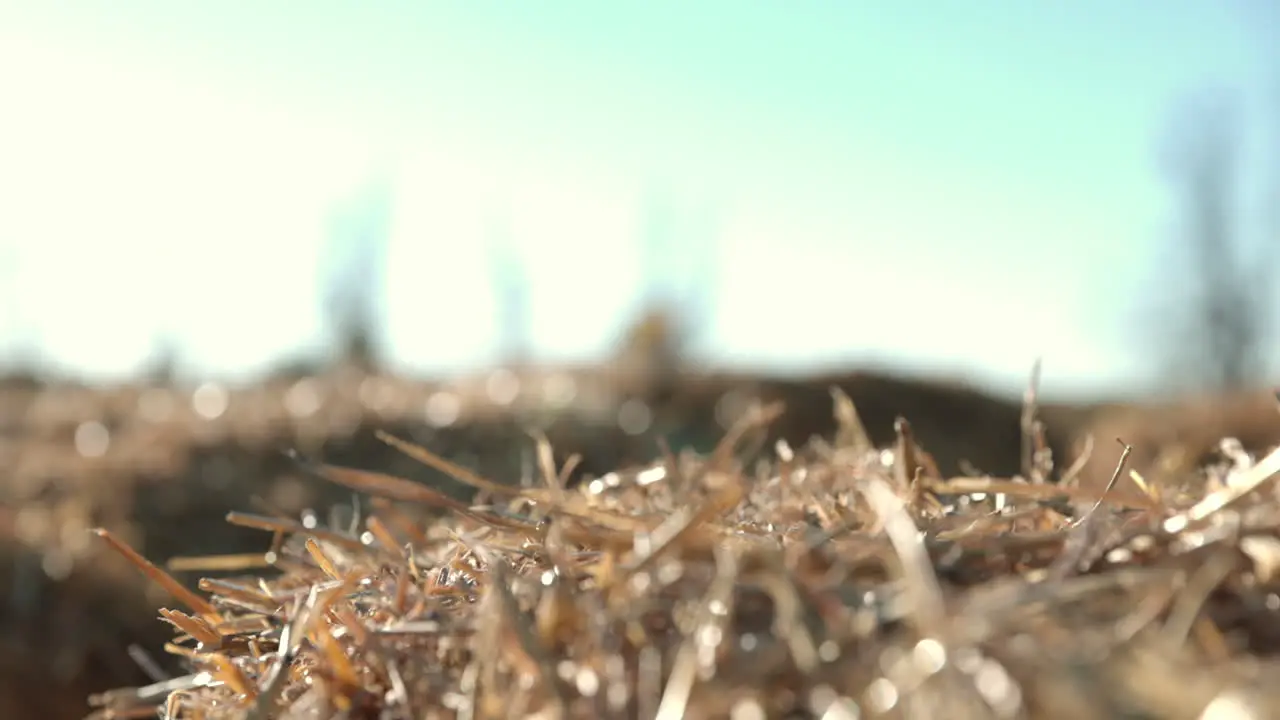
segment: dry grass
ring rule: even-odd
[[[169,650],[186,658],[190,673],[149,687],[108,692],[93,699],[96,717],[205,718],[639,717],[1008,718],[1280,718],[1280,671],[1268,658],[1280,644],[1277,630],[1280,505],[1273,482],[1280,451],[1258,460],[1241,454],[1198,471],[1183,493],[1157,486],[1123,494],[1042,481],[1051,470],[1029,442],[1027,475],[1039,481],[941,477],[902,421],[891,446],[874,448],[849,398],[836,394],[837,433],[829,442],[761,449],[763,430],[779,409],[756,406],[707,457],[685,453],[567,489],[546,443],[538,443],[542,484],[523,488],[493,483],[413,445],[398,447],[478,490],[478,499],[465,505],[416,483],[363,470],[308,464],[316,475],[374,498],[350,527],[306,527],[285,518],[236,515],[230,520],[273,532],[270,550],[256,558],[207,558],[208,568],[240,567],[240,576],[201,580],[198,594],[172,588],[181,608],[163,612],[176,633]],[[399,509],[407,504],[441,511],[433,523],[412,522]],[[172,585],[163,571],[133,557],[153,580]]]
[[[175,556],[262,553],[265,535],[240,516],[235,524],[224,521],[228,512],[266,512],[297,519],[350,517],[351,493],[344,487],[307,478],[280,450],[293,447],[328,462],[370,468],[430,484],[458,497],[471,497],[466,488],[377,441],[372,428],[385,428],[493,478],[517,483],[534,469],[526,427],[542,427],[558,451],[582,451],[574,479],[653,459],[659,437],[678,447],[692,445],[707,451],[752,401],[784,401],[788,410],[771,428],[765,448],[781,437],[798,447],[815,434],[830,436],[833,430],[828,384],[842,385],[854,398],[874,442],[892,443],[894,414],[906,414],[944,472],[953,473],[965,458],[983,470],[1006,475],[1017,470],[1017,404],[1003,399],[952,393],[947,385],[898,381],[873,373],[852,373],[807,381],[695,372],[680,375],[674,394],[632,385],[629,398],[609,372],[586,368],[526,368],[514,374],[521,392],[510,406],[489,398],[491,373],[442,384],[338,369],[319,376],[268,379],[225,389],[221,413],[203,413],[207,393],[191,387],[152,385],[15,387],[0,378],[0,617],[6,653],[21,661],[0,667],[0,690],[41,687],[18,696],[23,712],[0,711],[0,717],[82,718],[87,693],[147,680],[125,653],[131,642],[160,655],[167,626],[151,621],[168,598],[158,584],[138,584],[136,571],[87,530],[101,526],[161,565]],[[653,419],[648,431],[634,436],[619,427],[621,407],[635,399],[649,406]],[[458,399],[455,421],[442,427],[433,413],[439,393]],[[87,426],[106,446],[79,443]],[[190,585],[200,576],[181,571],[177,575]],[[157,658],[168,670],[179,663],[162,655]]]

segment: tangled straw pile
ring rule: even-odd
[[[1183,488],[1147,487],[1142,495],[1090,494],[1063,478],[1047,484],[1043,453],[1024,479],[940,478],[901,421],[895,447],[872,448],[848,399],[836,393],[837,437],[795,451],[781,444],[767,460],[755,460],[760,430],[779,410],[757,407],[708,457],[666,455],[652,466],[611,474],[569,490],[545,442],[539,448],[545,487],[521,488],[492,483],[420,448],[387,437],[388,442],[477,489],[484,504],[463,505],[425,486],[371,472],[311,464],[314,473],[373,497],[370,512],[349,530],[239,514],[229,520],[271,530],[276,540],[261,561],[270,575],[201,580],[198,596],[109,536],[100,533],[187,607],[161,613],[178,631],[169,651],[185,657],[191,673],[144,688],[112,691],[92,699],[96,718],[152,717],[158,706],[168,718],[832,718],[1280,718],[1280,668],[1267,657],[1279,647],[1280,504],[1270,480],[1280,467],[1280,451],[1258,462],[1239,451]],[[425,525],[409,519],[405,504],[443,508],[447,515]],[[209,558],[205,568],[232,567],[244,559]]]

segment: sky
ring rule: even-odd
[[[34,353],[48,363],[99,379],[135,373],[162,341],[176,343],[190,372],[241,377],[326,343],[322,296],[341,218],[379,185],[389,189],[382,324],[393,364],[416,373],[460,372],[494,363],[501,341],[491,264],[495,218],[506,218],[510,243],[530,282],[527,329],[535,357],[552,361],[601,358],[649,288],[642,246],[654,199],[674,209],[660,272],[666,286],[704,289],[708,322],[698,345],[709,363],[791,371],[871,362],[966,377],[993,386],[1020,387],[1036,357],[1044,358],[1046,389],[1090,393],[1143,381],[1152,371],[1145,337],[1152,298],[1181,292],[1152,270],[1171,238],[1171,197],[1155,151],[1175,101],[1204,87],[1226,87],[1243,99],[1250,158],[1266,155],[1280,84],[1267,72],[1272,12],[1259,2],[1079,0],[1054,6],[1004,0],[911,2],[477,2],[287,3],[0,2],[0,353]]]

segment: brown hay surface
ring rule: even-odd
[[[370,427],[385,427],[436,447],[499,477],[518,476],[521,458],[500,448],[527,448],[525,428],[513,418],[536,416],[540,398],[526,391],[521,407],[500,409],[483,404],[484,383],[468,380],[447,385],[339,370],[330,374],[225,387],[221,413],[200,414],[197,387],[130,385],[111,387],[56,385],[40,388],[0,383],[0,638],[12,663],[0,665],[0,693],[27,686],[32,691],[0,699],[0,710],[17,702],[29,712],[0,711],[0,717],[70,718],[83,716],[86,693],[137,680],[140,674],[125,654],[129,639],[157,654],[165,635],[151,620],[165,596],[154,587],[138,587],[135,571],[91,536],[89,529],[102,526],[160,563],[181,555],[262,551],[262,532],[224,522],[228,510],[277,511],[295,516],[312,507],[324,518],[333,504],[351,502],[350,491],[303,477],[282,451],[292,448],[337,462],[361,462],[420,478],[423,466],[396,454],[371,436]],[[445,427],[430,424],[425,409],[434,393],[449,392],[462,398],[459,417]],[[562,441],[596,431],[567,415],[548,424],[548,433]],[[82,440],[86,426],[99,436],[97,450]],[[606,458],[611,443],[595,442]]]
[[[0,687],[42,686],[28,698],[61,699],[133,681],[142,675],[125,653],[129,637],[156,655],[165,629],[150,622],[167,596],[156,585],[138,586],[135,572],[87,531],[102,526],[161,565],[178,555],[262,553],[263,532],[224,521],[228,511],[273,513],[300,519],[310,507],[324,524],[333,505],[351,503],[350,490],[307,477],[282,452],[290,447],[333,463],[370,467],[432,485],[460,498],[470,495],[467,487],[391,449],[373,437],[372,428],[383,428],[502,481],[517,484],[534,469],[527,429],[542,428],[558,451],[583,453],[573,475],[581,478],[652,458],[660,436],[675,444],[711,448],[732,421],[756,400],[782,400],[791,409],[771,427],[770,439],[785,438],[797,445],[833,429],[827,380],[843,386],[857,399],[875,441],[891,441],[894,408],[907,411],[941,465],[953,472],[956,457],[969,457],[984,469],[1010,471],[1016,452],[1017,406],[1006,401],[960,393],[959,412],[975,422],[955,424],[953,413],[935,421],[930,411],[957,406],[947,387],[854,373],[814,382],[700,373],[681,373],[673,390],[591,368],[519,368],[512,375],[521,390],[509,406],[490,398],[491,373],[441,383],[410,380],[340,367],[321,375],[270,379],[241,386],[224,386],[220,412],[205,416],[197,385],[43,386],[0,382],[0,622],[6,627],[7,651],[23,662],[0,668]],[[653,412],[649,431],[633,436],[617,427],[620,405],[637,399]],[[449,425],[434,424],[428,407],[441,395],[456,399],[457,415]],[[82,713],[47,710],[17,715],[69,719]],[[566,380],[575,389],[571,399],[565,397]]]
[[[201,580],[196,594],[174,589],[179,604],[164,615],[175,631],[171,652],[185,658],[190,672],[161,684],[95,696],[96,717],[150,717],[158,706],[174,718],[822,717],[827,718],[1280,718],[1279,630],[1280,504],[1274,482],[1280,451],[1259,459],[1237,452],[1170,485],[1125,492],[987,478],[943,478],[902,422],[893,443],[876,447],[850,404],[838,398],[835,437],[796,449],[759,442],[773,413],[756,406],[709,455],[683,454],[568,488],[547,444],[539,445],[541,481],[532,487],[499,486],[412,445],[404,451],[480,491],[475,501],[463,504],[422,484],[362,470],[315,464],[310,469],[339,486],[374,497],[357,520],[343,527],[305,526],[287,518],[236,516],[233,521],[275,531],[269,552],[234,576]],[[431,507],[440,514],[431,522],[412,521],[400,508]],[[137,561],[155,581],[173,584],[165,574]]]
[[[289,514],[349,500],[348,494],[302,478],[281,453],[290,448],[335,462],[364,465],[429,481],[420,468],[372,440],[371,427],[390,430],[502,480],[517,480],[530,459],[526,429],[541,427],[557,450],[583,454],[575,475],[599,475],[618,466],[648,461],[659,437],[708,449],[752,402],[783,401],[789,410],[770,430],[796,446],[832,431],[828,385],[840,385],[856,399],[875,442],[891,442],[893,417],[904,415],[917,424],[917,434],[948,474],[968,461],[984,472],[1006,475],[1017,471],[1018,405],[947,386],[858,374],[798,381],[691,373],[681,376],[675,396],[659,396],[641,387],[630,387],[653,418],[647,431],[633,436],[619,429],[620,383],[606,370],[528,368],[511,375],[521,391],[509,406],[495,403],[487,391],[494,374],[482,374],[441,384],[339,369],[324,375],[216,388],[221,411],[202,416],[200,388],[134,385],[100,388],[65,385],[40,389],[0,387],[0,535],[43,554],[51,568],[97,563],[100,553],[83,531],[106,526],[155,559],[197,552],[236,552],[256,540],[220,520],[227,509],[262,509],[258,500]],[[428,407],[441,395],[456,403],[457,414],[449,424],[433,424]],[[567,384],[575,389],[571,400],[557,399]]]

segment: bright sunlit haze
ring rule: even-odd
[[[670,226],[659,284],[681,290],[705,281],[708,323],[698,351],[715,364],[795,370],[869,361],[963,376],[1007,389],[1022,384],[1036,356],[1044,357],[1046,386],[1062,390],[1104,390],[1146,380],[1143,341],[1134,339],[1148,293],[1178,290],[1156,280],[1170,232],[1169,193],[1155,158],[1159,133],[1179,96],[1205,86],[1226,87],[1243,97],[1249,158],[1272,153],[1276,81],[1266,70],[1265,12],[1248,3],[1082,1],[1059,7],[992,0],[974,3],[379,3],[316,2],[290,12],[283,3],[0,3],[0,351],[27,353],[93,377],[121,377],[140,368],[163,340],[175,342],[189,371],[239,377],[327,343],[322,293],[344,239],[338,217],[387,203],[382,317],[391,362],[414,373],[452,372],[493,363],[501,343],[492,261],[495,223],[503,223],[530,283],[527,331],[535,358],[551,361],[602,358],[654,279],[642,251],[655,202],[668,209]],[[1264,173],[1248,166],[1249,217],[1260,216]]]

